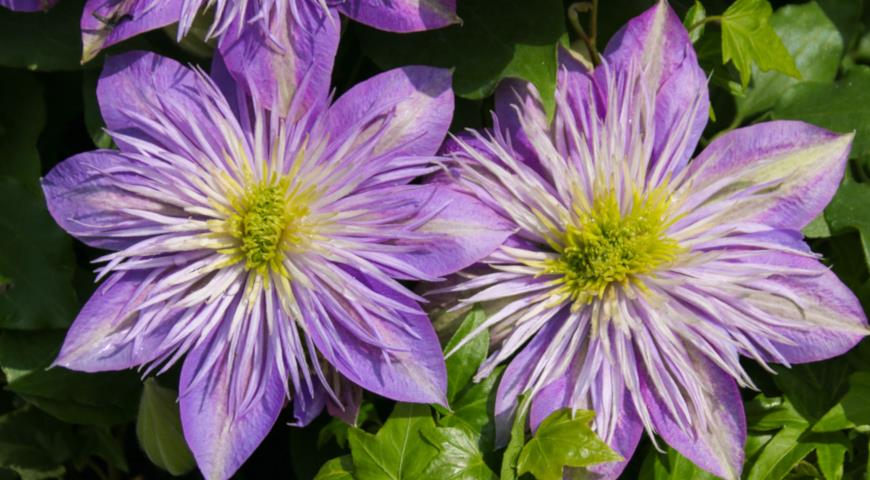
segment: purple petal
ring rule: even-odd
[[[123,329],[131,324],[130,318],[136,319],[139,314],[134,312],[147,297],[153,286],[145,282],[148,272],[137,271],[124,274],[115,273],[98,288],[82,309],[67,333],[63,346],[54,364],[75,370],[90,372],[127,369],[149,362],[162,354],[161,342],[179,315],[178,311],[164,316],[161,327],[144,336],[136,338],[134,342],[121,343],[124,337]]]
[[[643,74],[647,91],[655,96],[655,140],[652,157],[656,161],[671,161],[671,159],[659,159],[675,130],[679,129],[680,119],[690,112],[693,116],[689,124],[687,148],[676,150],[679,157],[673,159],[674,170],[678,171],[686,164],[706,124],[709,113],[709,104],[706,75],[700,67],[693,47],[687,32],[680,19],[665,1],[661,1],[656,5],[632,20],[611,39],[605,51],[605,57],[610,66],[617,70],[627,69],[632,62],[644,68]],[[695,100],[699,102],[693,111]]]
[[[58,164],[41,180],[49,211],[57,223],[66,231],[90,246],[103,249],[120,250],[138,239],[130,237],[111,237],[111,230],[120,226],[134,228],[138,225],[145,226],[148,222],[122,212],[127,208],[160,212],[164,205],[129,192],[123,187],[145,183],[147,179],[120,170],[131,163],[116,151],[97,150],[76,155]]]
[[[351,135],[356,135],[354,142],[358,145],[363,143],[380,129],[384,129],[372,153],[383,161],[402,156],[423,156],[434,155],[444,140],[452,119],[454,100],[451,84],[451,74],[447,69],[419,66],[410,66],[384,72],[356,85],[335,102],[328,111],[329,129],[333,142],[340,144]]]
[[[334,382],[333,388],[341,403],[340,405],[331,398],[327,398],[327,410],[330,415],[340,419],[350,425],[356,426],[362,401],[362,390],[359,386],[348,380],[343,376],[338,374],[338,381]]]
[[[356,278],[373,291],[403,304],[419,313],[402,313],[401,318],[395,319],[408,328],[399,328],[395,322],[390,322],[374,317],[367,319],[377,330],[386,343],[401,350],[390,352],[388,357],[383,350],[363,342],[339,322],[328,319],[333,324],[327,329],[316,324],[324,320],[312,312],[303,312],[308,331],[320,354],[336,369],[349,380],[365,389],[394,400],[415,403],[434,403],[446,405],[446,368],[439,342],[431,323],[416,303],[399,295],[371,278],[358,274]],[[335,335],[328,338],[321,334],[322,331],[333,331]]]
[[[773,342],[778,352],[790,363],[802,363],[818,361],[838,356],[848,351],[870,333],[863,308],[855,296],[832,271],[815,259],[782,253],[765,253],[745,260],[755,263],[767,263],[781,266],[785,269],[803,269],[817,272],[815,276],[783,275],[767,279],[790,293],[802,303],[799,308],[790,300],[777,296],[762,302],[749,301],[784,322],[793,321],[797,326],[793,328],[776,327],[776,331],[789,339],[791,344]]]
[[[81,20],[83,51],[82,61],[85,62],[95,57],[102,49],[144,32],[163,27],[176,22],[180,19],[183,2],[179,1],[118,0],[88,0],[85,5]]]
[[[416,231],[433,235],[432,240],[421,246],[418,252],[399,253],[392,256],[431,276],[439,277],[456,272],[481,260],[497,249],[513,232],[513,227],[505,220],[472,196],[462,192],[453,186],[432,184],[420,186],[403,186],[389,190],[389,199],[405,199],[408,203],[407,208],[415,212],[418,217],[430,219]]]
[[[756,196],[758,201],[734,203],[732,209],[735,218],[745,222],[757,222],[780,228],[800,230],[817,216],[830,201],[838,187],[843,175],[853,134],[841,135],[801,122],[787,121],[773,121],[734,130],[717,138],[690,165],[686,185],[694,192],[700,192],[725,178],[732,180],[709,194],[758,186],[770,182],[776,183],[774,192],[765,196]]]
[[[510,138],[513,149],[524,162],[540,173],[542,170],[537,155],[522,126],[519,116],[520,112],[528,119],[534,121],[540,125],[542,130],[546,130],[548,123],[547,116],[537,89],[532,83],[523,80],[510,78],[502,81],[495,92],[495,116],[498,121],[498,126]]]
[[[0,7],[4,7],[13,11],[30,12],[46,11],[56,4],[58,0],[0,0]]]
[[[306,385],[302,385],[302,391],[297,391],[292,399],[293,405],[293,413],[295,421],[292,425],[300,427],[305,427],[320,415],[326,405],[328,395],[320,382],[316,380],[312,382],[312,391],[309,391]]]
[[[201,381],[191,388],[190,384],[197,374],[204,357],[210,354],[209,343],[204,343],[193,350],[184,361],[180,382],[180,411],[183,430],[187,442],[204,477],[210,480],[229,479],[250,456],[270,431],[276,421],[284,403],[285,391],[277,368],[272,362],[261,367],[267,370],[263,373],[264,386],[261,394],[245,412],[233,411],[230,402],[233,395],[226,366],[228,356],[220,355],[212,371]],[[215,344],[219,349],[223,345]]]
[[[327,97],[329,92],[332,68],[339,41],[339,23],[338,14],[331,10],[324,10],[318,2],[307,0],[294,0],[295,8],[288,5],[286,14],[271,19],[268,33],[258,23],[248,24],[250,16],[239,16],[238,23],[231,25],[220,41],[219,47],[227,67],[237,81],[246,87],[258,104],[267,109],[273,109],[287,115],[295,96],[301,95],[297,109],[302,109]]]
[[[711,473],[724,478],[733,479],[739,478],[744,459],[743,445],[746,439],[746,424],[742,401],[737,384],[732,377],[696,352],[694,356],[695,360],[694,371],[704,382],[704,395],[698,408],[704,408],[708,421],[704,429],[692,426],[683,428],[671,415],[652,387],[650,380],[641,374],[641,392],[656,431],[669,445],[697,465]],[[699,419],[693,417],[692,422],[699,423]]]
[[[440,28],[461,22],[456,13],[456,0],[348,0],[338,5],[341,12],[357,21],[382,30],[396,32],[413,32]]]

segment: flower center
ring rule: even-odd
[[[567,227],[562,239],[561,256],[548,264],[547,273],[562,274],[564,286],[574,300],[588,303],[594,299],[603,297],[608,287],[614,284],[626,284],[636,282],[639,275],[648,274],[673,261],[682,249],[677,242],[667,236],[667,229],[676,220],[670,218],[666,191],[662,188],[647,193],[644,197],[635,190],[630,207],[623,211],[615,191],[611,189],[596,197],[590,209],[581,211],[577,223]]]
[[[309,211],[306,201],[298,195],[294,195],[295,190],[289,188],[289,181],[285,178],[278,179],[273,177],[252,185],[241,195],[232,200],[233,212],[227,220],[228,233],[239,242],[228,253],[237,260],[244,260],[246,269],[257,271],[264,274],[270,270],[285,271],[281,264],[285,251],[300,243],[303,227],[301,223]]]

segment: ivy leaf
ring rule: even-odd
[[[178,396],[176,391],[162,386],[153,377],[145,380],[136,425],[136,431],[139,443],[152,463],[176,476],[189,472],[196,466],[195,461],[187,445],[182,432],[179,410],[176,400]]]
[[[426,428],[434,428],[434,423],[429,406],[399,403],[395,407],[390,417],[375,436],[355,427],[349,431],[349,440],[356,478],[360,480],[375,480],[390,479],[397,480],[426,478],[421,476],[431,460],[438,455],[438,449],[423,439],[421,431]]]
[[[736,0],[723,14],[720,21],[722,29],[722,64],[732,61],[739,73],[742,85],[746,87],[749,83],[753,63],[763,71],[776,70],[796,78],[802,78],[791,55],[773,29],[769,22],[772,12],[772,8],[767,0]]]
[[[518,474],[530,472],[539,480],[561,480],[563,476],[563,467],[584,467],[595,464],[622,460],[622,457],[617,454],[593,432],[589,424],[594,417],[594,411],[563,409],[552,413],[539,425],[537,431],[522,450],[518,460]]]
[[[685,27],[688,29],[690,38],[693,43],[697,42],[703,34],[706,26],[702,23],[706,17],[706,10],[699,0],[695,0],[694,4],[690,7],[685,16],[683,22]]]
[[[504,451],[502,462],[500,475],[502,480],[516,480],[518,459],[522,451],[525,444],[525,432],[530,408],[531,396],[527,393],[522,393],[517,400],[518,405],[511,429],[511,435],[510,440]]]
[[[367,29],[361,33],[362,48],[380,67],[387,69],[410,64],[422,64],[454,69],[454,90],[458,96],[471,99],[481,99],[490,95],[502,78],[515,77],[532,82],[539,90],[548,108],[552,108],[557,66],[556,47],[565,32],[564,7],[560,0],[479,0],[458,2],[458,15],[463,21],[461,25],[425,32],[399,35]]]
[[[42,198],[14,179],[6,177],[0,179],[0,204],[8,206],[0,211],[0,274],[10,280],[0,291],[0,328],[23,330],[34,330],[46,328],[66,328],[75,315],[78,303],[72,285],[74,262],[71,239],[57,227],[47,212]]]
[[[84,2],[73,0],[59,2],[46,13],[15,12],[5,9],[0,9],[0,66],[43,71],[80,70],[81,46],[80,20]]]
[[[489,331],[483,331],[468,342],[446,359],[446,365],[448,377],[448,388],[447,395],[448,401],[452,403],[457,393],[461,389],[469,382],[488,353],[489,339]],[[444,348],[445,353],[451,351],[470,333],[485,321],[485,314],[482,308],[475,305],[465,318],[457,330]]]
[[[849,70],[843,79],[833,83],[805,82],[795,85],[787,90],[779,100],[772,113],[774,119],[789,119],[805,121],[821,127],[843,133],[856,132],[852,150],[852,157],[858,157],[870,154],[870,67],[858,66]]]
[[[440,453],[430,462],[422,477],[443,480],[495,480],[499,477],[488,467],[478,446],[479,440],[475,435],[463,428],[433,428],[423,429],[422,434],[426,439],[439,448]]]
[[[809,81],[829,82],[833,81],[837,73],[843,51],[843,40],[836,26],[831,22],[816,2],[800,5],[787,5],[777,10],[770,19],[770,24],[791,55],[803,79]],[[762,72],[756,67],[752,68],[752,85],[744,96],[736,98],[738,117],[746,118],[774,107],[779,98],[787,88],[800,81],[776,71]]]
[[[89,425],[112,425],[126,422],[136,418],[136,403],[139,397],[141,386],[137,375],[132,371],[118,372],[84,373],[57,367],[47,370],[37,370],[17,378],[8,384],[7,388],[16,393],[30,403],[66,422]]]
[[[350,455],[346,455],[329,460],[323,465],[316,475],[313,480],[355,480],[354,474],[353,461]]]
[[[448,427],[459,426],[466,427],[472,431],[480,433],[480,445],[481,449],[488,452],[494,448],[495,436],[495,426],[493,414],[495,399],[495,389],[498,384],[505,367],[500,365],[492,374],[479,383],[469,385],[458,394],[455,400],[451,403],[453,410],[439,420],[439,425]]]

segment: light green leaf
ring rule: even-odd
[[[847,444],[843,442],[831,442],[829,443],[820,443],[816,445],[816,457],[819,468],[824,476],[825,480],[839,480],[843,479],[845,455],[848,450]]]
[[[683,22],[685,27],[688,29],[690,38],[693,43],[698,41],[704,33],[705,27],[704,23],[702,23],[706,17],[706,10],[699,0],[695,0],[694,4],[690,7],[685,16]]]
[[[831,22],[816,2],[800,5],[788,5],[777,10],[772,16],[770,22],[772,27],[791,55],[803,79],[812,81],[829,82],[834,80],[839,66],[843,50],[843,40],[835,25]],[[787,88],[799,82],[796,78],[774,71],[762,72],[756,67],[752,68],[752,85],[743,97],[736,99],[738,114],[741,118],[747,118],[774,107],[779,98]]]
[[[827,238],[831,236],[830,228],[824,216],[824,212],[818,216],[806,226],[802,230],[803,235],[807,238],[815,239],[816,238]]]
[[[778,430],[786,426],[805,428],[809,425],[807,420],[800,414],[788,400],[781,397],[776,397],[770,398],[761,394],[745,404],[745,409],[748,429],[754,431],[765,431]]]
[[[488,353],[489,339],[489,331],[483,331],[468,342],[446,359],[446,364],[448,377],[448,388],[447,393],[448,401],[452,403],[457,393],[469,382]],[[444,348],[445,353],[452,351],[467,335],[484,322],[485,316],[483,309],[476,305],[466,316],[460,326]]]
[[[47,328],[67,328],[78,310],[78,304],[72,284],[72,277],[75,266],[71,239],[57,227],[46,209],[42,197],[12,178],[0,176],[0,205],[7,205],[0,212],[0,274],[12,281],[0,289],[0,328],[19,330],[35,330]]]
[[[801,76],[792,57],[769,23],[772,8],[767,0],[737,0],[723,14],[720,21],[722,29],[722,63],[732,62],[740,74],[741,82],[744,87],[749,83],[753,63],[763,71],[776,70],[796,78]]]
[[[501,79],[511,77],[522,78],[535,84],[549,109],[554,105],[553,95],[556,76],[556,47],[565,32],[564,7],[560,0],[480,0],[458,2],[458,14],[463,24],[427,32],[399,35],[368,29],[361,33],[363,51],[384,69],[413,64],[424,64],[454,69],[454,88],[457,96],[479,100],[490,95]]]
[[[139,443],[152,463],[176,476],[189,472],[195,467],[195,461],[185,441],[182,430],[177,399],[177,391],[160,386],[154,378],[148,378],[145,383],[141,399],[136,425],[136,431]]]
[[[715,480],[719,478],[703,470],[672,448],[668,448],[666,454],[660,454],[655,449],[651,449],[648,455],[645,459],[642,468],[640,478],[652,480]]]
[[[323,465],[313,480],[354,480],[353,471],[353,461],[350,455],[346,455],[341,457],[335,458],[330,460]]]
[[[437,428],[433,427],[424,429],[422,433],[425,438],[439,448],[440,452],[431,462],[423,474],[424,478],[443,480],[495,480],[499,477],[488,467],[478,446],[480,440],[469,431],[463,428]]]
[[[782,429],[767,443],[755,459],[752,465],[748,467],[747,480],[779,480],[783,478],[802,460],[814,449],[814,445],[810,443],[799,442],[800,437],[805,433],[805,428],[788,426]]]
[[[870,184],[858,183],[847,177],[824,212],[825,218],[830,228],[831,234],[836,235],[848,232],[855,231],[859,233],[865,264],[870,263],[870,209],[864,207],[870,204]]]
[[[498,384],[505,367],[501,366],[495,369],[492,374],[479,383],[475,384],[470,384],[458,394],[456,398],[451,404],[453,411],[439,419],[440,426],[462,426],[481,434],[480,445],[485,452],[494,449],[494,418],[492,414],[494,410],[495,388]]]
[[[811,429],[815,432],[829,432],[858,427],[870,427],[870,388],[870,372],[859,371],[852,374],[849,378],[849,389],[842,399],[823,416]]]
[[[530,472],[539,480],[562,480],[564,467],[585,467],[596,464],[622,460],[614,451],[593,432],[589,424],[594,417],[594,411],[563,409],[552,413],[539,425],[535,434],[523,448],[518,460],[518,474]]]
[[[788,89],[779,100],[772,113],[773,119],[786,119],[799,120],[842,133],[856,132],[852,150],[852,157],[858,157],[870,154],[870,68],[863,66],[850,69],[845,77],[835,83],[809,82],[800,83]]]
[[[408,480],[425,478],[422,474],[431,460],[437,456],[438,449],[423,439],[421,431],[426,428],[434,428],[434,423],[429,406],[399,403],[395,407],[390,417],[381,429],[374,436],[355,427],[349,431],[349,440],[356,478],[360,480]]]
[[[517,400],[517,407],[511,430],[511,435],[509,443],[506,447],[503,455],[500,476],[501,480],[514,480],[518,477],[517,470],[518,459],[522,451],[525,444],[525,434],[531,400],[532,396],[527,392],[520,395]]]

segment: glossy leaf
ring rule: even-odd
[[[452,403],[456,395],[472,378],[487,354],[489,345],[489,331],[484,331],[468,342],[445,360],[448,374],[448,401]],[[450,351],[471,332],[485,321],[485,315],[482,308],[475,306],[466,316],[453,336],[444,348],[445,353]]]
[[[353,471],[353,461],[350,454],[327,461],[321,468],[316,475],[313,480],[354,480]]]
[[[467,430],[463,428],[427,428],[422,431],[423,436],[440,450],[438,454],[429,464],[422,477],[443,480],[494,480],[498,478],[484,461],[483,454],[479,448],[479,439]]]
[[[732,62],[740,74],[741,83],[745,87],[749,82],[753,64],[763,71],[775,70],[800,79],[800,74],[790,54],[770,24],[772,8],[767,0],[736,0],[723,14],[721,19],[722,35],[722,63]]]

